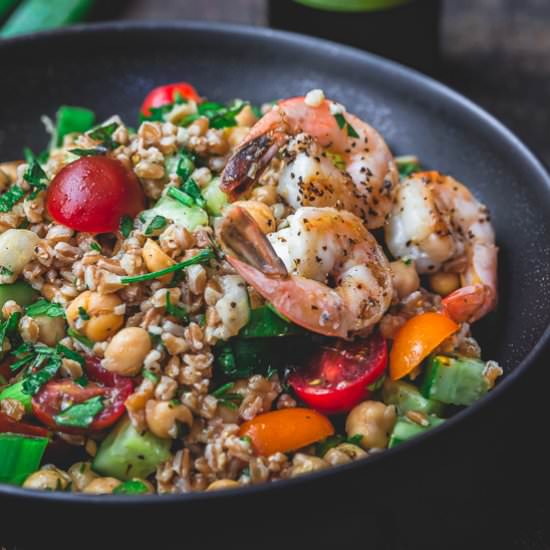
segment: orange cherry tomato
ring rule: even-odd
[[[334,428],[328,418],[315,410],[304,408],[289,408],[268,412],[260,415],[242,425],[239,432],[240,436],[248,436],[251,440],[255,452],[260,455],[267,456],[275,453],[292,451],[316,442],[334,434]]]
[[[447,338],[459,329],[459,325],[444,314],[433,312],[428,312],[409,319],[398,332],[394,341],[390,355],[390,376],[393,381],[404,377],[412,371],[438,346]]]

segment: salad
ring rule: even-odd
[[[156,87],[143,101],[136,130],[115,116],[98,123],[94,112],[82,107],[60,106],[55,121],[44,118],[52,143],[39,155],[26,148],[23,160],[0,163],[0,481],[33,489],[104,494],[174,493],[218,490],[288,478],[358,460],[396,446],[445,422],[445,418],[486,395],[503,371],[494,361],[485,361],[469,328],[494,308],[497,301],[497,247],[488,209],[459,181],[440,172],[423,170],[415,156],[395,158],[377,130],[319,91],[259,106],[240,100],[224,104],[205,99],[187,82]]]

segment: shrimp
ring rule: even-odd
[[[300,326],[323,335],[344,338],[367,334],[381,318],[390,305],[392,297],[392,278],[389,263],[381,248],[360,219],[352,213],[331,208],[301,207],[288,220],[288,227],[266,236],[251,217],[241,208],[236,206],[228,209],[218,231],[218,237],[226,253],[227,259],[245,281],[255,289],[281,313]]]
[[[258,121],[228,161],[221,177],[221,188],[234,200],[253,186],[274,157],[280,152],[286,162],[280,175],[277,188],[280,196],[294,209],[304,206],[330,206],[350,211],[363,219],[371,230],[383,225],[392,207],[393,190],[400,181],[392,154],[380,134],[372,127],[357,117],[347,112],[342,106],[324,98],[321,91],[313,91],[306,96],[282,100]],[[312,94],[317,94],[313,101]]]
[[[394,208],[385,230],[386,244],[394,257],[414,259],[419,273],[434,273],[441,270],[460,273],[461,287],[444,298],[443,305],[450,316],[457,322],[474,322],[492,310],[497,304],[497,259],[498,249],[495,245],[495,237],[488,210],[485,206],[478,201],[464,185],[451,177],[433,171],[414,174],[401,183],[396,193]]]

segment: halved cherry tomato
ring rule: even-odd
[[[334,428],[329,419],[315,410],[303,408],[289,408],[269,412],[259,415],[242,425],[239,432],[240,436],[248,436],[251,440],[255,452],[260,455],[267,456],[277,452],[288,452],[314,443],[334,434]]]
[[[459,325],[444,314],[433,312],[428,312],[416,316],[408,320],[400,329],[396,335],[390,355],[390,375],[392,380],[397,380],[404,377],[412,371],[440,344],[459,329]]]
[[[50,435],[49,431],[44,427],[31,424],[26,422],[16,421],[5,414],[0,412],[0,433],[16,433],[33,436],[42,437],[49,437]]]
[[[160,86],[150,91],[146,97],[140,109],[143,114],[147,116],[151,114],[150,107],[157,108],[175,102],[177,98],[177,94],[186,99],[199,103],[201,99],[196,90],[192,85],[186,82],[179,82]]]
[[[288,381],[299,398],[309,406],[326,414],[333,414],[346,412],[350,410],[357,404],[368,397],[369,393],[367,386],[376,380],[384,373],[387,363],[387,348],[386,341],[379,333],[375,333],[370,338],[352,343],[339,343],[334,347],[324,347],[310,360],[307,368],[299,370],[291,374]]]
[[[49,187],[47,195],[47,209],[54,220],[75,230],[96,233],[117,231],[123,216],[134,217],[146,207],[145,196],[137,177],[118,160],[100,156],[82,158],[65,166],[54,178]]]
[[[125,412],[124,402],[133,390],[133,382],[130,378],[114,374],[101,367],[98,359],[88,359],[86,365],[86,371],[90,382],[84,387],[70,380],[53,380],[44,385],[32,400],[33,413],[37,419],[54,430],[70,433],[84,433],[90,431],[100,431],[114,424]],[[76,428],[57,425],[54,417],[69,404],[78,404],[99,395],[104,396],[104,408],[95,418],[91,425],[87,428]]]

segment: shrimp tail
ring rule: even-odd
[[[275,278],[267,275],[254,267],[229,255],[227,259],[245,281],[255,289],[282,314],[296,324],[311,331],[332,337],[349,338],[349,331],[351,323],[345,316],[345,308],[342,300],[338,294],[320,283],[313,280],[298,276],[288,276],[284,278]]]
[[[495,290],[488,285],[478,284],[461,287],[446,297],[442,301],[445,312],[456,322],[461,323],[465,322],[472,323],[478,320],[492,310],[496,305],[497,298]]]
[[[230,158],[227,163],[221,176],[220,188],[227,193],[232,201],[236,199],[251,188],[275,156],[280,148],[290,139],[284,132],[277,130],[272,130],[244,142]]]
[[[228,256],[236,256],[265,274],[274,277],[286,277],[288,273],[285,265],[275,252],[271,244],[252,217],[242,207],[234,205],[226,214],[218,229],[218,238]]]

